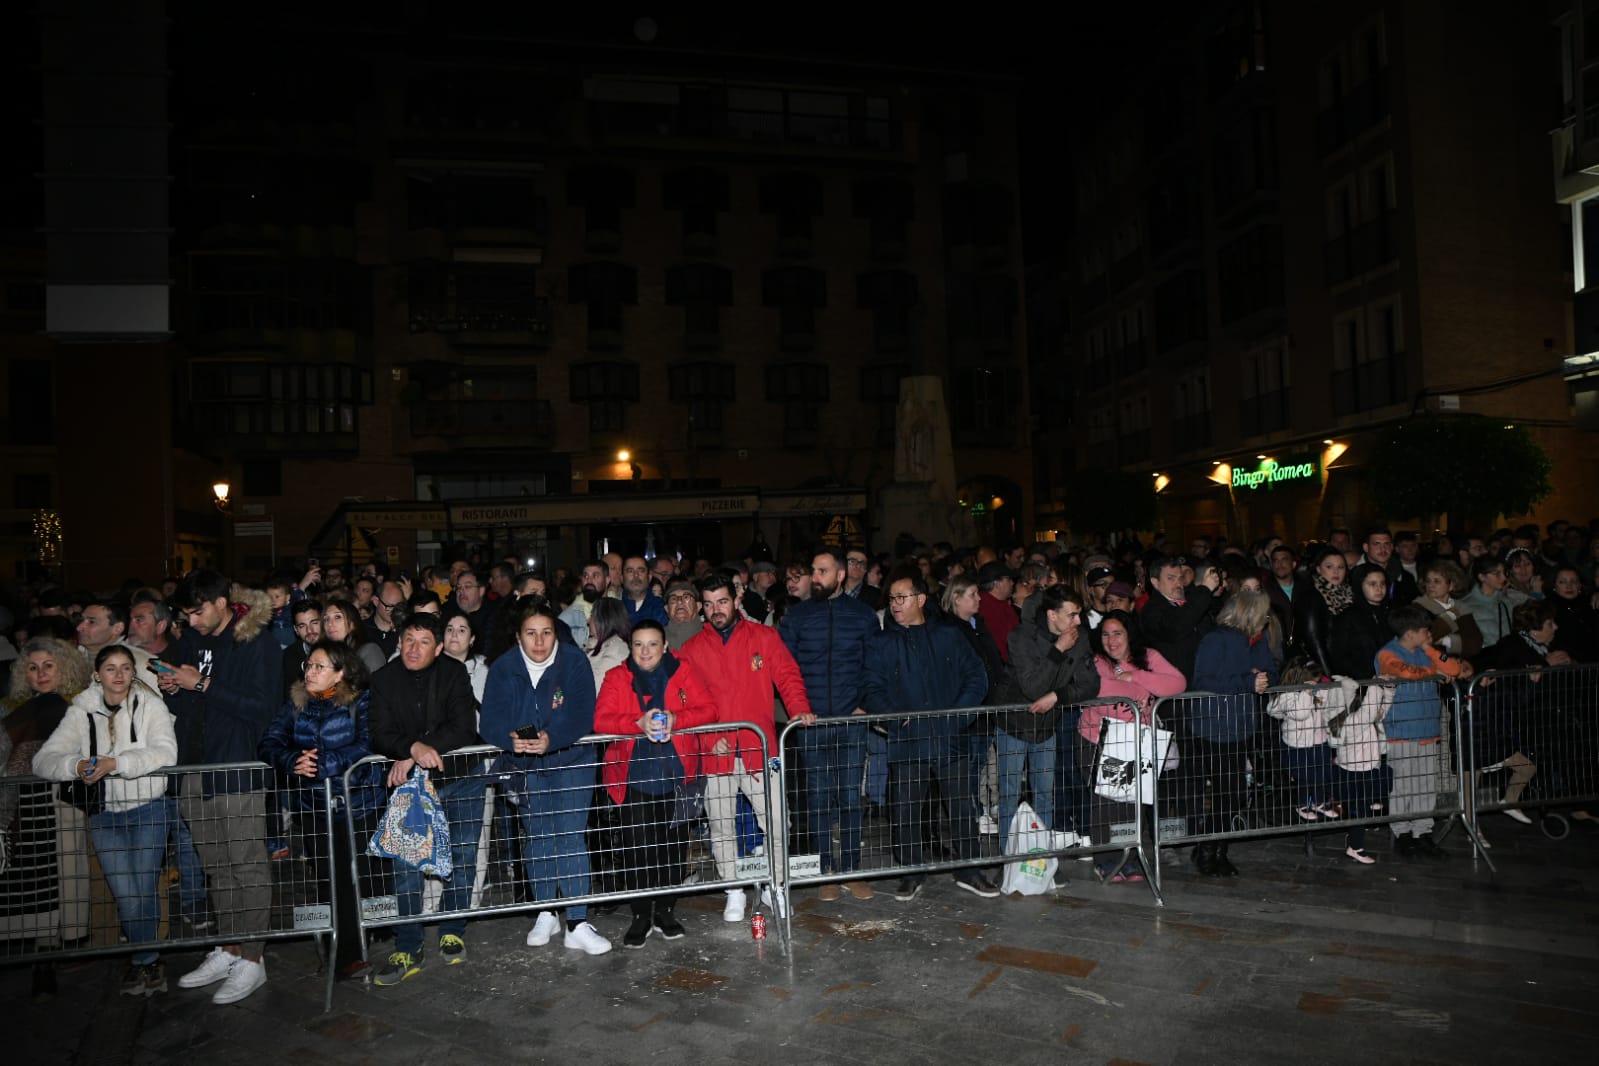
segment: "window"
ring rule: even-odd
[[[1287,342],[1280,340],[1245,355],[1241,369],[1240,392],[1241,433],[1245,437],[1280,431],[1288,427],[1290,419],[1289,398],[1290,363],[1287,357]]]
[[[1147,363],[1145,336],[1145,310],[1142,303],[1120,310],[1116,320],[1116,347],[1113,361],[1116,377],[1123,378],[1142,371]]]
[[[22,510],[33,510],[48,509],[53,506],[52,483],[50,474],[15,474],[13,478],[13,494],[12,507]]]
[[[724,427],[723,411],[735,398],[735,367],[716,363],[684,363],[669,368],[669,389],[672,402],[686,405],[690,430],[704,432],[720,432]]]
[[[900,383],[903,378],[912,372],[908,363],[891,363],[863,366],[860,373],[860,398],[863,404],[874,406],[877,412],[877,442],[880,447],[893,447],[895,443],[895,432]]]
[[[1397,298],[1349,312],[1335,319],[1332,384],[1335,415],[1345,415],[1397,403],[1405,399],[1407,378],[1401,303]]]
[[[637,277],[635,269],[623,263],[599,262],[571,264],[568,274],[568,298],[570,303],[587,305],[588,345],[591,349],[614,349],[621,345],[623,325],[623,307],[637,304]]]
[[[797,256],[810,255],[813,217],[823,212],[823,188],[820,178],[813,174],[801,173],[767,174],[761,179],[759,189],[760,211],[775,216],[779,250],[782,255]]]
[[[625,405],[639,400],[639,373],[637,365],[618,362],[593,362],[573,365],[570,372],[570,398],[573,403],[586,404],[589,409],[590,432],[618,432],[624,429]]]
[[[13,358],[7,362],[8,442],[12,444],[54,444],[54,406],[52,365],[50,361]]]
[[[1281,226],[1273,224],[1255,227],[1221,247],[1218,252],[1218,286],[1220,291],[1221,321],[1226,324],[1257,313],[1283,307],[1284,296],[1284,274]]]
[[[915,217],[915,190],[909,181],[897,178],[872,178],[858,181],[853,188],[854,216],[869,221],[873,257],[879,259],[896,259],[905,255],[908,222]]]
[[[1119,444],[1120,462],[1133,463],[1147,461],[1151,455],[1150,436],[1150,418],[1148,395],[1142,393],[1122,400],[1118,408]]]
[[[1276,190],[1279,184],[1278,161],[1274,113],[1267,109],[1256,109],[1247,113],[1237,121],[1221,136],[1215,152],[1215,195],[1218,211],[1224,213],[1256,194]]]
[[[1199,270],[1187,270],[1157,287],[1153,293],[1156,344],[1158,352],[1165,353],[1202,339],[1207,335],[1207,315],[1203,276]]]
[[[726,173],[697,167],[667,173],[663,178],[663,208],[681,213],[685,253],[693,254],[708,254],[714,252],[720,213],[729,209],[729,181]]]
[[[697,263],[668,268],[666,276],[666,299],[668,304],[684,307],[685,322],[685,347],[691,350],[712,349],[720,346],[720,308],[732,304],[732,275],[728,269],[714,264]]]
[[[827,304],[826,277],[822,270],[806,267],[781,267],[766,271],[763,277],[763,305],[778,308],[780,315],[780,344],[784,351],[803,351],[811,349],[815,342],[815,310]]]
[[[1212,439],[1211,401],[1207,370],[1196,370],[1182,376],[1173,384],[1173,450],[1184,451],[1208,445]]]
[[[782,404],[784,423],[784,441],[787,446],[813,446],[819,429],[821,407],[829,399],[829,370],[826,365],[807,363],[791,363],[771,366],[767,369],[767,401]]]
[[[960,444],[968,446],[1009,447],[1014,441],[1016,424],[1015,407],[1020,395],[1020,379],[1017,370],[1001,367],[967,367],[953,371],[951,377],[951,399],[952,429]]]
[[[635,182],[632,172],[617,167],[601,165],[573,169],[567,176],[567,200],[571,206],[584,208],[586,244],[591,252],[614,252],[621,247],[622,222],[621,211],[635,206]]]
[[[857,306],[873,313],[875,350],[880,353],[903,352],[911,343],[911,308],[918,303],[917,276],[906,271],[888,270],[859,275],[857,279]]]

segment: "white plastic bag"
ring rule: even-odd
[[[1006,841],[1005,852],[1007,856],[1037,855],[1038,857],[1006,863],[1000,890],[1005,894],[1018,893],[1024,895],[1042,894],[1051,888],[1057,867],[1057,858],[1041,855],[1055,845],[1050,830],[1043,825],[1031,805],[1023,801],[1018,807]]]

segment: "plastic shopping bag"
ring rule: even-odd
[[[1101,741],[1095,763],[1092,787],[1095,794],[1109,800],[1122,803],[1152,802],[1155,795],[1156,766],[1163,766],[1172,748],[1170,732],[1137,723],[1106,718],[1101,724]]]
[[[427,771],[419,767],[414,769],[409,779],[393,791],[380,824],[369,845],[368,852],[372,856],[392,859],[413,867],[425,874],[448,879],[453,869],[448,820]]]
[[[1043,825],[1030,804],[1023,802],[1018,805],[1006,842],[1005,855],[1021,856],[1034,855],[1035,857],[1006,863],[1000,890],[1006,894],[1017,893],[1025,895],[1041,894],[1052,888],[1058,859],[1041,854],[1048,851],[1054,844],[1051,832]]]

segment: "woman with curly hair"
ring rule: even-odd
[[[0,879],[0,909],[22,908],[25,914],[12,934],[35,939],[41,949],[84,937],[89,933],[89,872],[86,817],[77,809],[58,800],[53,786],[40,782],[0,787],[0,839],[8,840],[9,860]],[[73,698],[90,686],[89,664],[73,644],[57,638],[36,636],[24,643],[11,669],[9,689],[4,700],[4,733],[12,748],[0,776],[31,776],[34,755],[62,722]],[[33,990],[36,999],[55,994],[55,979],[52,964],[42,963],[34,967]]]

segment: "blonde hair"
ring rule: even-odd
[[[36,695],[28,684],[27,660],[34,653],[48,653],[55,659],[58,673],[57,694],[69,701],[90,685],[90,668],[84,657],[74,645],[60,639],[48,637],[35,637],[25,642],[12,666],[7,699],[14,705],[19,705]]]
[[[1250,636],[1255,636],[1263,631],[1270,616],[1270,600],[1264,593],[1241,590],[1230,597],[1217,616],[1217,625],[1238,630]]]

